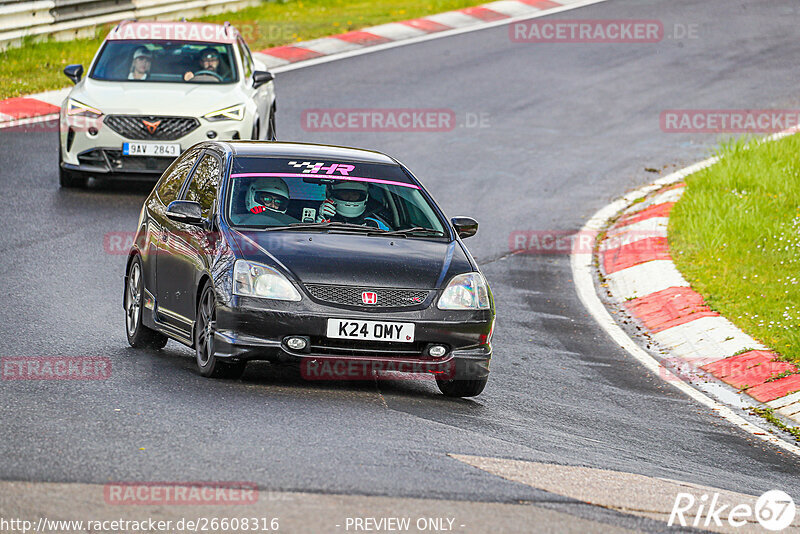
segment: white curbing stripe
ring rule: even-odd
[[[425,17],[424,19],[453,28],[461,28],[478,24],[484,22],[479,19],[460,12],[451,11]]]
[[[669,349],[672,354],[684,359],[702,361],[702,365],[717,361],[749,349],[756,350],[766,350],[768,349],[741,331],[723,317],[704,317],[652,334],[652,338],[663,347]]]
[[[427,35],[427,32],[412,27],[407,25],[394,22],[396,23],[389,23],[364,29],[366,32],[395,41],[404,40]],[[298,43],[298,46],[305,46],[301,43]]]
[[[679,188],[673,189],[657,195],[648,199],[643,202],[635,204],[631,206],[622,213],[628,215],[659,204],[670,202],[677,202],[683,194],[685,190],[684,186]]]
[[[607,232],[606,237],[600,244],[599,251],[605,251],[645,239],[657,237],[667,238],[668,223],[669,219],[666,217],[652,217],[632,224],[613,228]]]
[[[317,39],[303,42],[304,43],[298,45],[305,49],[308,49],[323,55],[330,55],[362,48],[362,46],[357,44],[348,42],[340,39],[329,37]]]
[[[627,334],[610,314],[605,305],[599,298],[594,285],[595,272],[593,255],[582,253],[573,253],[570,258],[573,278],[579,299],[597,322],[611,338],[648,370],[694,400],[754,437],[800,457],[800,447],[784,440],[741,416],[729,406],[708,395],[713,395],[717,398],[727,400],[728,395],[727,390],[700,385],[703,391],[697,389],[666,368]],[[610,220],[635,201],[666,185],[671,185],[700,170],[716,162],[718,158],[710,158],[664,177],[649,185],[632,192],[599,210],[589,219],[580,232],[592,237],[593,246],[596,234],[608,226]]]
[[[539,9],[514,0],[498,0],[498,1],[485,4],[480,6],[505,15],[511,17],[519,16],[538,11]]]
[[[271,69],[277,67],[288,65],[290,62],[287,60],[270,55],[259,52],[253,52],[252,54],[254,61],[261,62],[267,69]]]
[[[608,286],[615,298],[625,300],[644,296],[673,287],[689,287],[688,283],[677,270],[672,262],[667,260],[654,260],[627,268],[617,272],[606,275]]]
[[[790,418],[796,421],[800,422],[800,392],[796,392],[786,396],[766,403],[770,407],[780,414]]]

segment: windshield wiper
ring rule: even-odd
[[[291,230],[336,230],[353,231],[367,233],[382,233],[387,232],[378,228],[356,224],[339,222],[321,222],[317,223],[294,223],[282,226],[266,227],[264,231]]]
[[[445,232],[429,228],[421,227],[413,227],[413,228],[391,231],[386,231],[381,235],[415,236],[446,236]]]

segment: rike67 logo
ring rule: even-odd
[[[770,490],[761,495],[752,506],[750,503],[731,503],[729,498],[722,497],[720,493],[704,494],[698,498],[689,493],[678,492],[668,522],[668,526],[694,527],[706,529],[710,527],[732,527],[737,528],[750,524],[758,523],[765,530],[777,532],[786,529],[792,525],[796,515],[796,506],[791,496],[780,490]]]

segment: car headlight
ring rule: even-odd
[[[444,290],[438,302],[437,308],[445,310],[489,309],[490,303],[488,285],[482,275],[477,272],[471,272],[458,275],[453,277]]]
[[[71,98],[67,101],[67,115],[72,116],[78,116],[96,119],[101,117],[103,114],[101,111]]]
[[[241,104],[239,105],[233,106],[212,112],[204,115],[204,118],[211,121],[233,120],[240,121],[244,118],[245,104]]]
[[[235,263],[233,277],[233,291],[235,295],[290,301],[301,301],[301,295],[290,281],[284,276],[273,268],[260,264],[239,259]]]

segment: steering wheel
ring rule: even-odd
[[[194,74],[193,80],[198,78],[199,76],[203,76],[215,78],[219,82],[223,81],[223,77],[216,72],[208,70],[202,70],[195,73]]]

